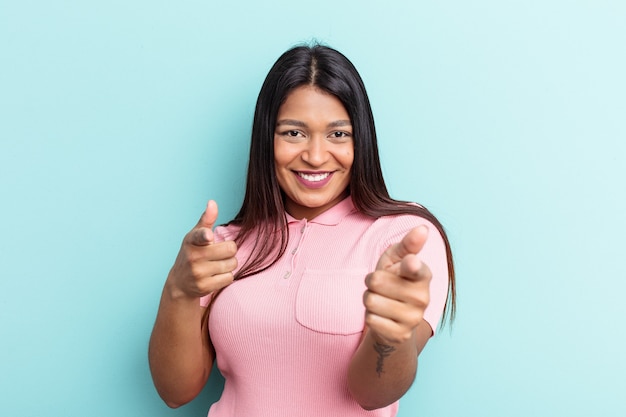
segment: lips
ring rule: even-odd
[[[296,177],[301,184],[308,188],[320,188],[326,185],[331,179],[333,175],[333,172],[312,172],[298,171],[294,171]]]

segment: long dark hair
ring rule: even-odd
[[[238,245],[249,239],[253,239],[251,254],[236,274],[235,279],[241,279],[265,270],[276,262],[285,252],[288,241],[288,228],[284,210],[283,195],[276,178],[274,166],[274,131],[279,108],[294,89],[306,85],[313,86],[338,98],[347,110],[353,127],[354,157],[349,188],[354,205],[361,213],[376,218],[383,216],[399,214],[414,214],[431,221],[439,231],[445,243],[449,275],[448,293],[442,323],[448,318],[453,321],[456,308],[455,275],[450,245],[442,225],[425,207],[392,199],[389,195],[382,175],[373,116],[364,84],[355,67],[343,54],[329,47],[316,44],[312,46],[297,46],[285,52],[271,68],[261,88],[256,105],[253,123],[245,197],[241,209],[229,224],[238,225],[240,229],[235,241]]]

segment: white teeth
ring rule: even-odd
[[[331,173],[315,174],[308,174],[300,173],[299,171],[298,175],[304,179],[308,181],[314,182],[318,182],[323,180],[327,178],[330,174]]]

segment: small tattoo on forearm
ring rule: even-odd
[[[375,342],[373,347],[378,354],[377,362],[376,367],[376,371],[379,377],[381,377],[383,372],[384,364],[384,360],[393,353],[397,349],[393,346],[387,345]]]

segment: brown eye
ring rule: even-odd
[[[340,131],[336,131],[336,132],[331,133],[331,137],[335,139],[344,138],[350,137],[350,134],[347,132]]]

